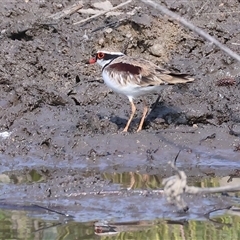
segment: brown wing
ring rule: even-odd
[[[148,61],[143,59],[139,59],[126,56],[122,56],[112,61],[110,65],[106,67],[110,74],[114,75],[115,80],[122,84],[132,83],[141,86],[150,86],[170,84],[184,83],[189,82],[195,80],[189,77],[185,74],[173,73],[164,69],[160,68],[154,64]]]

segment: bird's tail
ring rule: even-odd
[[[169,79],[170,81],[169,82],[170,84],[185,83],[194,81],[195,79],[186,74],[176,73],[170,73],[172,74],[168,74],[172,77],[171,80]]]

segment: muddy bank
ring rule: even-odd
[[[179,166],[186,169],[189,177],[204,176],[227,176],[239,168],[240,109],[239,63],[227,56],[213,45],[209,43],[143,4],[135,2],[122,8],[122,15],[104,16],[83,25],[72,24],[89,16],[77,13],[56,20],[47,17],[63,9],[75,1],[31,1],[27,2],[3,1],[0,11],[1,28],[0,75],[0,127],[1,133],[7,133],[0,140],[1,162],[1,173],[11,177],[24,176],[33,170],[41,173],[45,178],[37,184],[6,185],[1,194],[8,200],[12,198],[37,202],[59,197],[66,197],[76,193],[89,186],[89,191],[96,188],[98,182],[101,188],[112,184],[102,179],[103,172],[137,172],[152,174],[160,174],[160,178],[171,175],[167,162],[175,158],[177,151],[182,150],[178,162]],[[162,92],[160,101],[155,109],[149,113],[142,132],[135,133],[141,114],[142,103],[137,99],[138,113],[131,125],[129,134],[120,134],[129,116],[130,107],[126,97],[115,94],[103,84],[99,66],[91,66],[85,63],[94,51],[105,47],[116,48],[126,51],[129,55],[142,57],[162,66],[176,71],[188,73],[196,78],[194,82],[185,86],[170,87]],[[182,15],[220,40],[234,51],[239,52],[239,2],[231,0],[221,4],[217,1],[207,3],[201,8],[202,3],[194,2],[192,6],[187,2],[178,3],[164,2],[170,9]],[[152,105],[158,96],[153,94],[147,98],[148,104]],[[84,9],[92,8],[91,4],[84,2]],[[65,205],[59,199],[56,205]],[[91,177],[86,176],[85,172],[91,172]],[[135,9],[135,14],[127,14]],[[71,207],[74,202],[68,199]],[[118,1],[111,1],[115,6]],[[218,14],[208,14],[214,11]],[[49,197],[49,188],[52,192]]]

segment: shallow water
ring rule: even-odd
[[[214,240],[221,239],[238,239],[240,232],[239,227],[240,217],[226,214],[223,213],[213,217],[210,221],[205,221],[195,220],[174,222],[161,220],[136,222],[137,223],[127,223],[114,225],[114,231],[117,231],[97,238],[94,229],[93,222],[84,223],[78,222],[74,222],[62,223],[56,220],[48,220],[35,216],[23,211],[6,210],[4,211],[0,211],[1,225],[0,238],[3,239],[78,239],[177,239],[210,239]],[[97,233],[100,230],[96,230]]]
[[[186,200],[190,207],[189,213],[180,213],[172,206],[168,205],[160,193],[162,176],[158,175],[152,175],[127,172],[123,173],[103,173],[100,177],[111,184],[101,196],[86,191],[85,197],[79,194],[73,197],[68,197],[57,199],[50,199],[47,204],[47,201],[32,203],[22,201],[10,203],[3,200],[0,201],[0,239],[117,239],[214,239],[237,239],[240,234],[240,218],[237,211],[230,211],[226,209],[233,201],[235,206],[239,205],[237,194],[226,196],[222,196],[218,194],[202,197],[195,197],[187,196]],[[189,185],[208,187],[218,186],[226,184],[229,180],[229,178],[214,177],[216,178],[203,178],[200,180],[189,179]],[[10,177],[10,181],[14,185],[21,185],[46,181],[37,171],[31,170],[29,176],[18,181],[13,181]],[[151,189],[159,190],[159,192],[151,193]],[[224,206],[222,202],[226,200],[228,203]],[[131,190],[126,190],[129,186],[133,186]],[[40,207],[49,207],[49,211]],[[73,217],[66,216],[65,214],[72,215]],[[234,178],[234,183],[239,179]],[[117,195],[114,191],[118,191]]]

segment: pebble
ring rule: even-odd
[[[111,28],[107,28],[106,27],[105,32],[109,34],[110,33],[114,30]]]
[[[159,57],[163,55],[164,51],[163,45],[159,44],[154,44],[154,45],[149,48],[151,49],[149,49],[151,54],[155,56]]]
[[[102,38],[100,38],[98,42],[98,44],[102,46],[104,43],[104,39]]]

